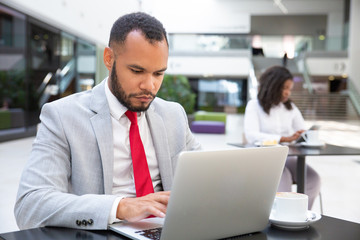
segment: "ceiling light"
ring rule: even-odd
[[[282,0],[273,0],[275,5],[278,7],[279,7],[280,10],[285,14],[289,13],[288,12],[287,8],[283,5]]]

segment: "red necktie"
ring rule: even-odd
[[[144,196],[150,193],[154,193],[154,191],[150,174],[143,145],[140,137],[139,130],[137,122],[137,113],[128,110],[125,114],[131,122],[129,137],[130,141],[130,145],[133,167],[134,177],[136,192],[136,196],[139,197]]]

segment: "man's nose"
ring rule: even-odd
[[[140,87],[142,89],[144,89],[150,91],[154,89],[155,87],[155,83],[154,85],[155,80],[154,78],[150,73],[149,75],[145,75],[141,82]]]

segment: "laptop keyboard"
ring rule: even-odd
[[[155,228],[138,231],[134,232],[136,233],[147,238],[154,240],[160,240],[161,235],[162,227],[158,227],[160,228]],[[253,235],[257,233],[248,233],[250,234],[245,234],[232,237],[221,239],[222,240],[231,240],[240,239],[244,237],[248,237]]]
[[[157,228],[150,229],[144,230],[139,231],[135,232],[147,238],[155,240],[160,240],[161,233],[162,229],[162,227]]]

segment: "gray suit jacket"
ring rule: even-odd
[[[41,122],[30,158],[22,174],[15,206],[15,216],[20,229],[44,226],[61,226],[75,228],[100,229],[106,229],[109,216],[113,202],[117,196],[112,196],[113,172],[113,136],[111,118],[108,104],[105,94],[105,80],[89,91],[76,94],[44,105],[40,116]],[[178,156],[182,151],[195,150],[200,149],[200,145],[194,138],[188,126],[187,118],[183,108],[179,104],[156,98],[146,112],[159,166],[163,189],[170,190]],[[93,224],[77,226],[76,221],[93,219]]]

